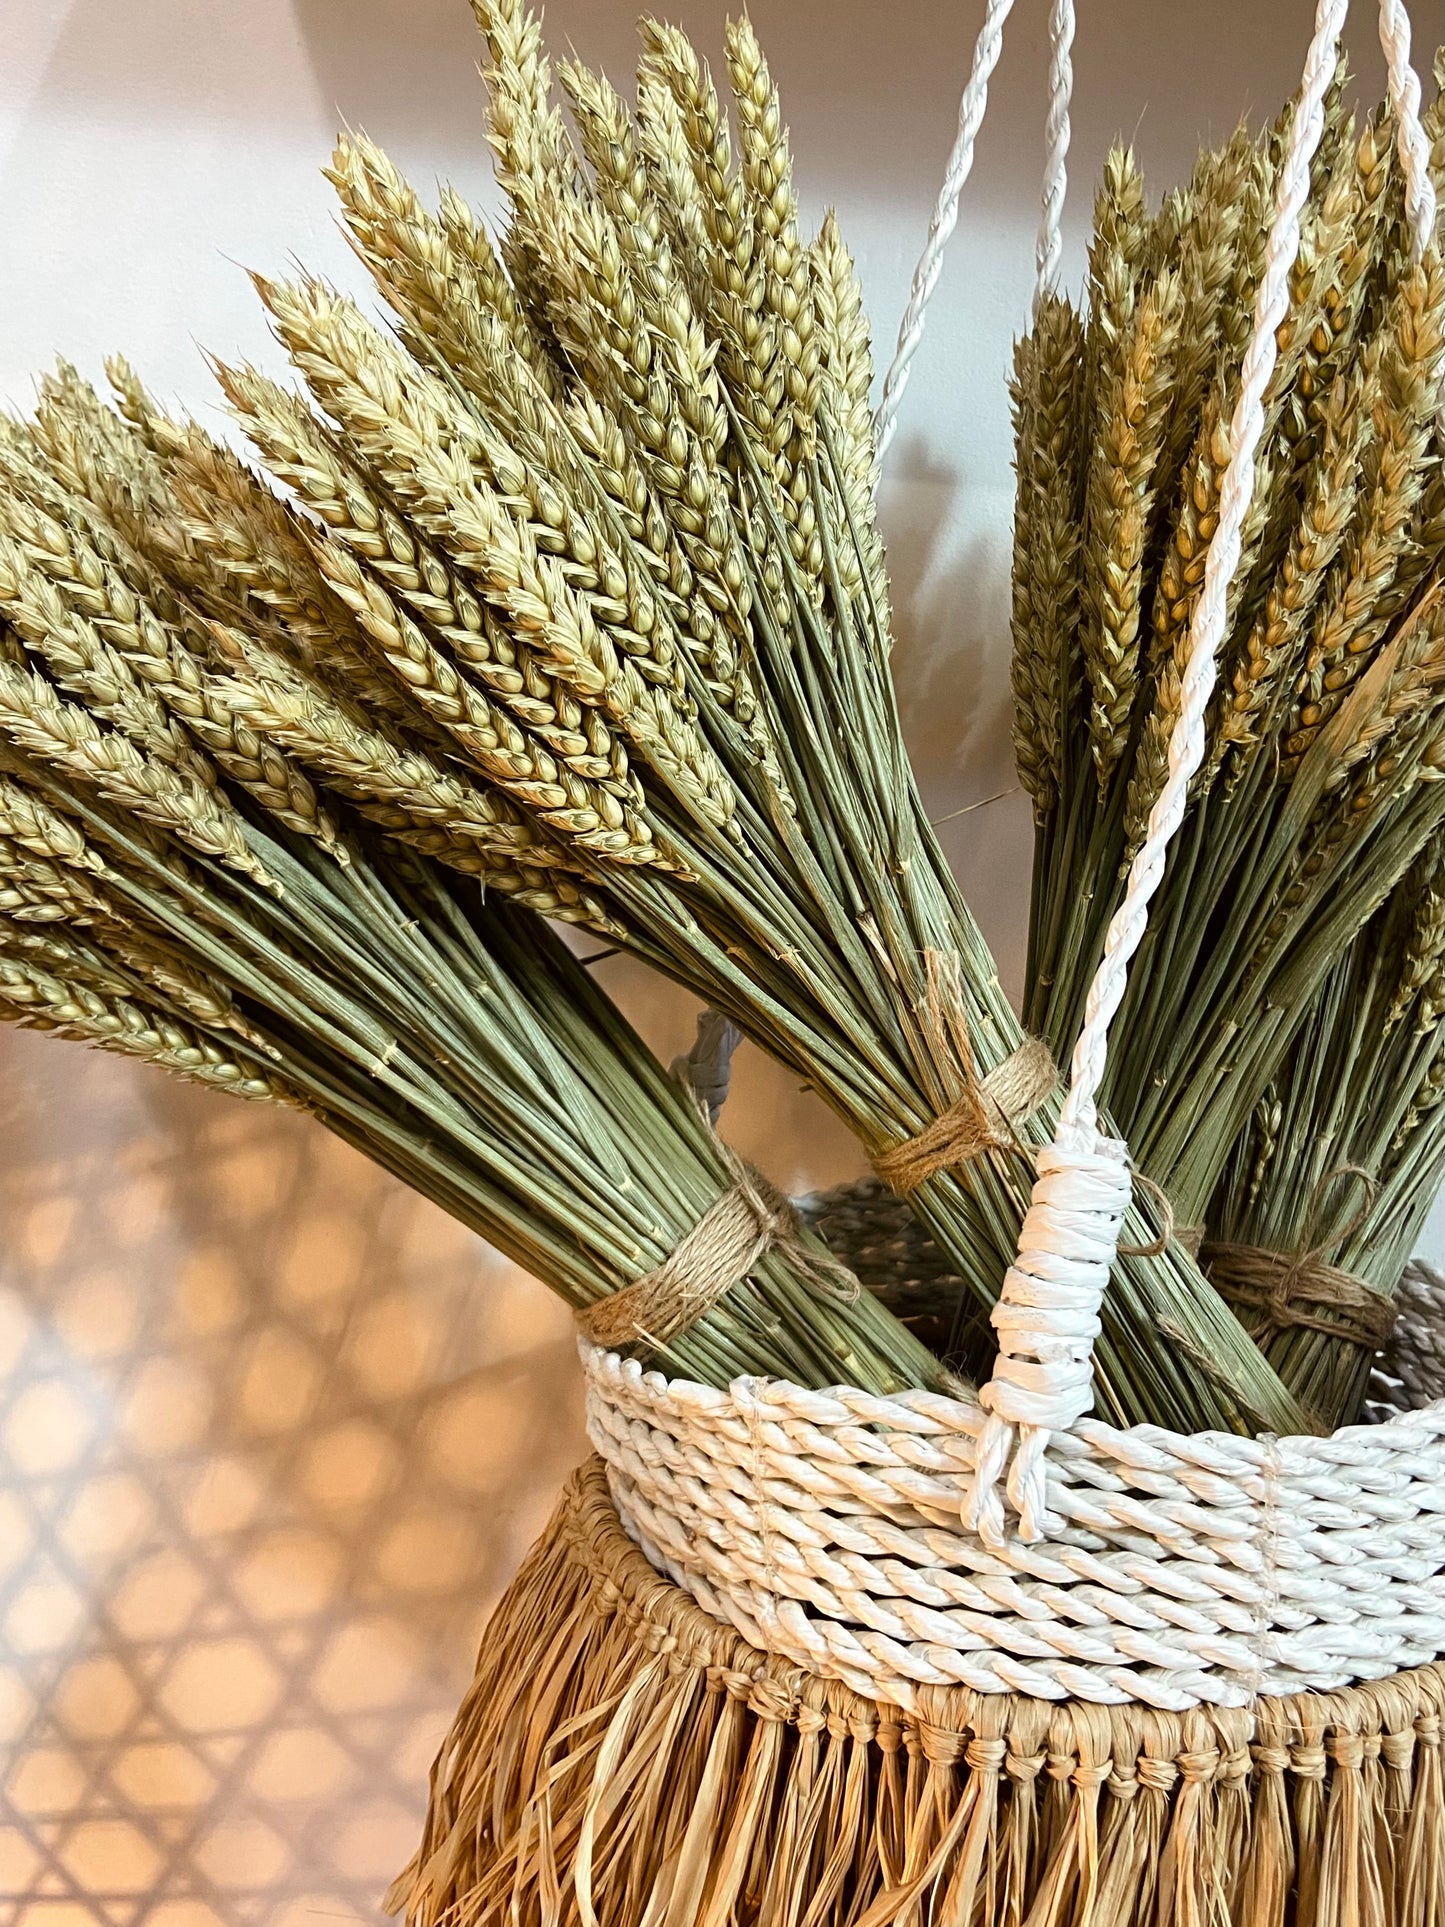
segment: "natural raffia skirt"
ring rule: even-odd
[[[1363,1927],[1445,1927],[1445,1668],[1435,1664],[1344,1690],[1182,1713],[923,1688],[908,1714],[761,1653],[654,1571],[621,1528],[599,1460],[574,1474],[553,1521],[501,1602],[484,1636],[476,1677],[434,1768],[424,1843],[390,1898],[419,1927],[505,1922],[521,1927],[885,1927]]]

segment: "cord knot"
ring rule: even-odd
[[[986,1415],[964,1520],[989,1545],[1001,1545],[1005,1536],[1004,1507],[999,1487],[1007,1474],[1007,1495],[1019,1518],[1019,1537],[1030,1544],[1042,1538],[1046,1500],[1045,1451],[1051,1432],[1070,1428],[1092,1405],[1092,1354],[1099,1332],[1099,1311],[1132,1192],[1124,1144],[1098,1138],[1091,1149],[1054,1143],[1038,1153],[1038,1172],[1015,1259],[991,1317],[1000,1344],[992,1378],[979,1395]]]
[[[856,1278],[815,1238],[806,1233],[789,1198],[718,1139],[713,1142],[732,1182],[656,1268],[577,1313],[578,1327],[590,1342],[608,1351],[642,1343],[655,1352],[689,1329],[726,1297],[770,1251],[782,1251],[800,1278],[820,1296],[847,1303],[855,1302],[861,1289]]]

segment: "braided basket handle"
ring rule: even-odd
[[[1184,817],[1190,785],[1203,757],[1206,709],[1215,685],[1229,586],[1240,559],[1242,527],[1253,495],[1255,454],[1264,426],[1263,400],[1277,359],[1276,331],[1287,313],[1290,277],[1300,246],[1300,221],[1349,0],[1320,0],[1277,188],[1275,209],[1221,486],[1219,516],[1190,630],[1180,712],[1169,745],[1168,774],[1108,933],[1072,1059],[1070,1083],[1052,1145],[1041,1154],[1032,1199],[993,1320],[1000,1346],[993,1376],[980,1395],[986,1416],[964,1519],[988,1544],[1006,1537],[1005,1489],[1024,1541],[1043,1537],[1046,1494],[1045,1451],[1051,1432],[1071,1428],[1092,1406],[1092,1352],[1099,1333],[1099,1313],[1131,1193],[1126,1147],[1098,1129],[1097,1098],[1106,1063],[1109,1026],[1125,993],[1128,967],[1146,929],[1149,904],[1162,878],[1168,848]],[[1419,111],[1420,88],[1409,61],[1409,19],[1401,0],[1380,0],[1380,28],[1397,122],[1414,250],[1418,259],[1433,238],[1436,205]]]

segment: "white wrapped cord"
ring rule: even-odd
[[[1430,146],[1421,121],[1421,86],[1411,61],[1411,26],[1404,0],[1379,0],[1379,34],[1387,68],[1388,94],[1396,119],[1397,142],[1403,170],[1407,216],[1411,230],[1413,259],[1419,261],[1435,236],[1436,196],[1430,169]]]
[[[1043,1534],[1048,1435],[1075,1425],[1092,1403],[1092,1376],[1078,1371],[1075,1334],[1097,1319],[1122,1223],[1120,1191],[1128,1192],[1124,1148],[1098,1138],[1097,1098],[1107,1059],[1108,1030],[1125,992],[1129,964],[1147,926],[1149,904],[1162,878],[1169,844],[1183,820],[1190,784],[1203,758],[1205,713],[1216,681],[1217,655],[1225,627],[1227,592],[1239,560],[1242,528],[1253,495],[1255,453],[1264,425],[1263,398],[1277,358],[1276,332],[1288,309],[1290,276],[1300,243],[1300,222],[1348,0],[1320,0],[1276,195],[1276,207],[1230,434],[1217,529],[1209,547],[1201,593],[1192,619],[1180,709],[1170,741],[1168,775],[1152,811],[1146,837],[1131,867],[1124,898],[1110,925],[1099,969],[1091,986],[1051,1159],[1041,1171],[994,1318],[1002,1349],[994,1377],[980,1395],[987,1417],[964,1519],[987,1544],[1000,1544],[1005,1527],[998,1486],[1005,1467],[1021,1538],[1031,1543]]]
[[[1387,68],[1388,94],[1396,119],[1398,149],[1402,163],[1407,217],[1410,227],[1413,259],[1418,262],[1437,238],[1437,198],[1430,166],[1430,145],[1420,117],[1421,85],[1410,58],[1411,32],[1408,11],[1402,0],[1379,0],[1379,34]],[[1440,401],[1436,422],[1437,439],[1445,452],[1445,378],[1442,378]]]
[[[1074,0],[1052,0],[1049,25],[1050,48],[1049,103],[1045,137],[1045,163],[1039,232],[1036,247],[1036,280],[1033,308],[1036,317],[1041,300],[1054,289],[1062,256],[1062,217],[1067,191],[1067,158],[1071,137],[1070,108],[1073,82],[1072,49],[1075,32]]]
[[[910,297],[900,329],[896,350],[884,382],[882,397],[874,422],[880,463],[891,443],[913,356],[923,336],[927,304],[938,281],[945,247],[956,225],[960,197],[972,167],[977,136],[986,112],[989,80],[1001,54],[1004,23],[1012,7],[1012,0],[990,0],[975,46],[972,69],[961,99],[957,135],[930,222],[926,243],[914,273]]]

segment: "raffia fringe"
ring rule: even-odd
[[[1254,1710],[1186,1714],[925,1690],[912,1718],[761,1654],[653,1572],[619,1527],[599,1463],[585,1465],[486,1630],[475,1680],[434,1767],[424,1842],[388,1901],[418,1927],[882,1927],[1414,1927],[1445,1927],[1445,1670],[1437,1665],[1337,1694],[1261,1701]]]

